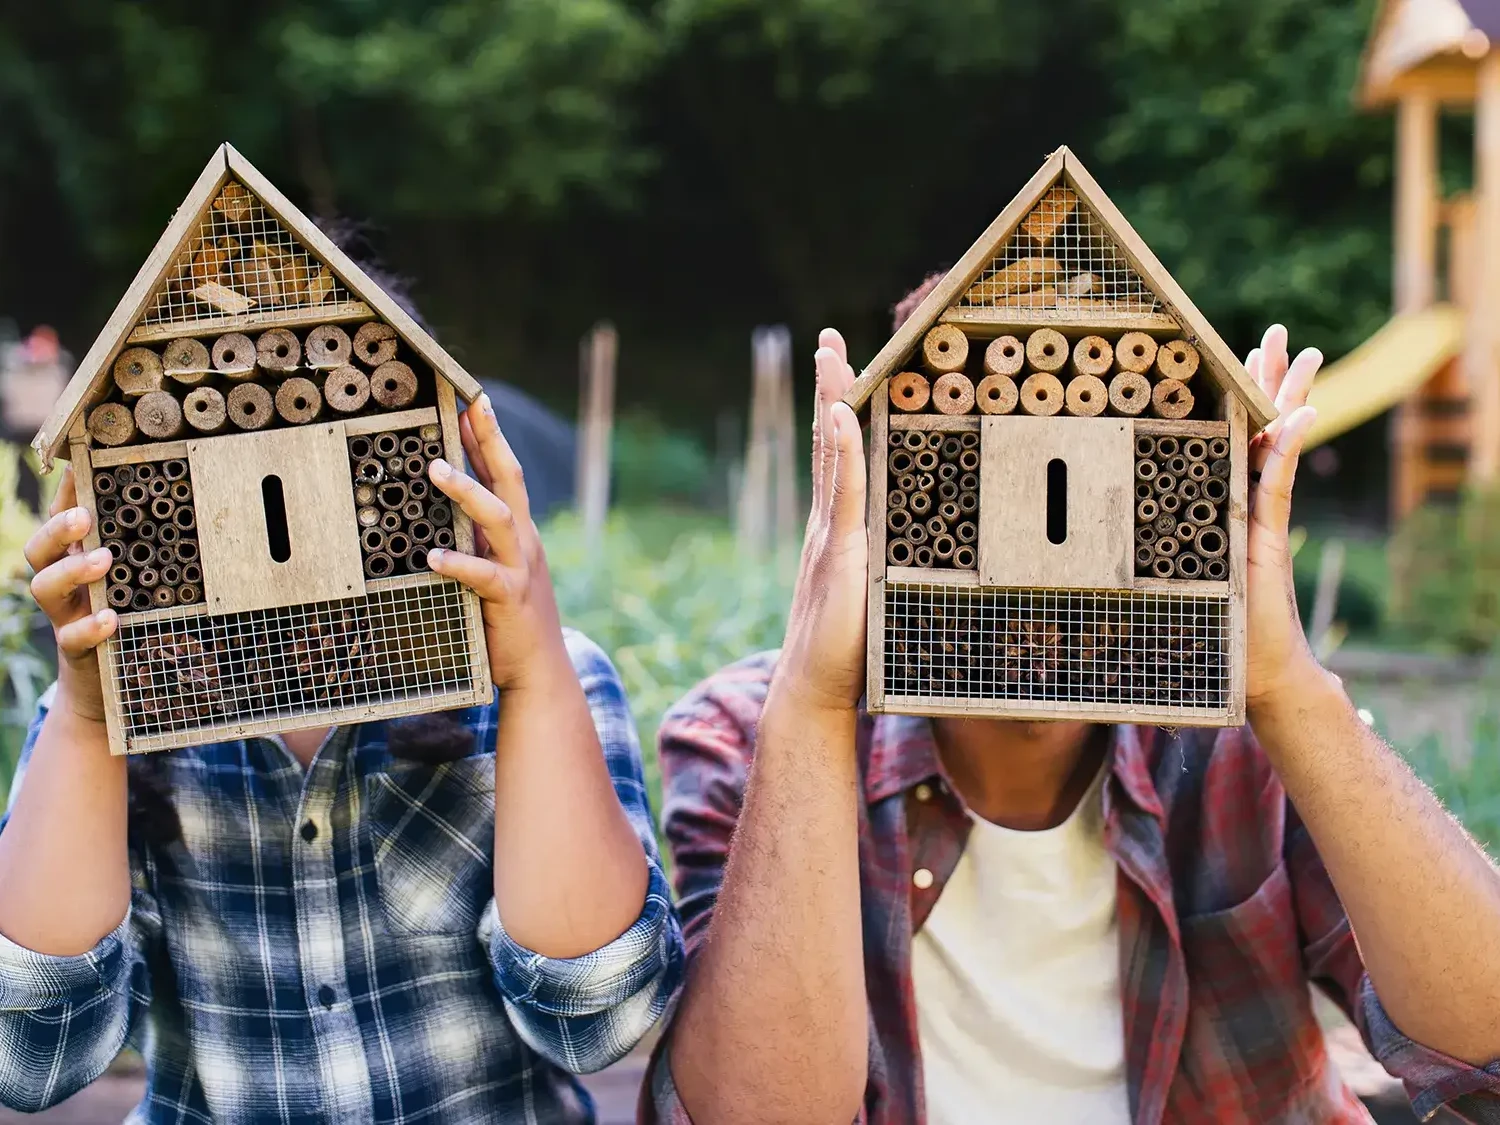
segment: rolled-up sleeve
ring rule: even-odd
[[[0,1104],[21,1111],[37,1113],[76,1093],[103,1073],[129,1039],[136,1019],[149,1005],[149,986],[140,950],[155,913],[143,879],[132,862],[133,888],[131,908],[118,927],[87,952],[72,956],[52,956],[29,950],[0,934]],[[10,795],[13,805],[46,710],[41,707],[25,742]]]
[[[646,853],[649,869],[648,886],[640,916],[625,932],[604,947],[574,959],[549,958],[521,946],[506,933],[492,902],[481,926],[481,936],[487,940],[495,979],[513,1023],[527,1043],[555,1064],[578,1074],[602,1069],[627,1054],[665,1014],[675,998],[682,979],[684,957],[681,931],[658,853],[635,726],[617,672],[602,651],[588,639],[570,629],[566,643],[590,707],[616,794]]]

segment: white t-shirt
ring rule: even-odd
[[[913,945],[913,974],[929,1123],[933,1125],[1052,1122],[1127,1125],[1130,1120],[1125,1072],[1117,913],[1117,867],[1103,843],[1101,772],[1066,822],[1048,831],[1018,832],[975,818],[965,851]]]

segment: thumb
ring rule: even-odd
[[[1268,450],[1260,472],[1260,479],[1255,491],[1253,511],[1253,520],[1282,538],[1288,534],[1293,484],[1303,443],[1316,418],[1316,409],[1303,405],[1286,417]]]
[[[845,402],[834,402],[830,413],[834,432],[833,439],[834,457],[829,520],[832,533],[837,538],[856,533],[862,533],[866,525],[866,479],[864,450],[859,424],[853,411]]]

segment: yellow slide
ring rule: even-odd
[[[1457,307],[1443,304],[1417,312],[1398,315],[1346,357],[1322,371],[1309,394],[1309,403],[1318,409],[1318,417],[1307,438],[1305,448],[1311,448],[1340,435],[1400,403],[1463,351],[1464,315]]]

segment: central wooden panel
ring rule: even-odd
[[[978,570],[981,586],[1116,589],[1130,588],[1133,574],[1134,439],[1132,422],[1124,419],[1046,418],[990,415],[982,419],[979,550]],[[1054,505],[1065,502],[1065,535],[1059,544],[1049,540],[1049,476],[1055,491],[1060,485],[1059,475],[1048,470],[1055,460],[1066,465],[1065,498],[1053,496]]]
[[[206,608],[215,613],[230,613],[353,597],[365,591],[344,423],[336,422],[187,442],[187,449],[199,530]],[[279,477],[289,552],[282,562],[273,557],[274,528],[268,528],[264,483],[269,476]]]

